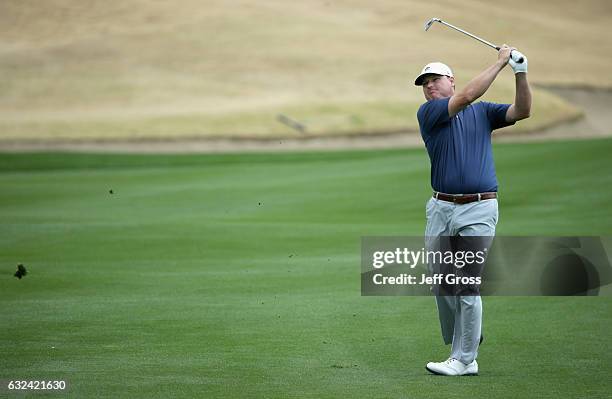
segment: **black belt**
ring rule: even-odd
[[[497,198],[497,192],[489,192],[473,194],[449,194],[434,192],[433,197],[439,200],[450,202],[457,204],[465,204],[478,201],[484,200],[493,199]]]

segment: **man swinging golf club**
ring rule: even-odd
[[[426,206],[426,244],[429,248],[436,239],[443,236],[469,236],[494,237],[498,214],[497,192],[498,188],[491,146],[491,134],[493,130],[511,125],[530,116],[531,94],[527,78],[527,58],[516,51],[521,57],[518,62],[510,57],[513,48],[504,45],[499,48],[497,60],[468,83],[460,90],[456,90],[454,75],[449,67],[439,62],[434,62],[424,66],[414,85],[421,86],[426,100],[417,113],[420,129],[431,163],[431,184],[434,192]],[[438,295],[436,299],[444,344],[452,344],[450,356],[445,362],[429,362],[425,368],[433,374],[454,376],[478,374],[477,354],[482,333],[482,302],[479,294]],[[515,74],[516,92],[513,104],[499,104],[481,101],[475,103],[488,89],[501,71],[509,62]]]

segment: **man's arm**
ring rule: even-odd
[[[532,100],[530,87],[527,78],[527,72],[520,72],[515,74],[516,84],[516,88],[515,101],[509,108],[506,114],[506,121],[510,123],[525,119],[529,117],[530,113]]]
[[[501,70],[508,64],[511,48],[505,45],[500,50],[498,54],[498,59],[495,64],[491,65],[468,83],[463,89],[452,96],[449,101],[448,108],[449,116],[451,117],[455,115],[485,93],[491,85]]]

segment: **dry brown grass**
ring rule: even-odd
[[[482,0],[425,2],[384,0],[379,2],[310,0],[305,2],[220,0],[167,2],[134,1],[1,1],[0,5],[0,139],[103,138],[245,135],[261,136],[293,134],[275,119],[282,112],[307,123],[311,132],[318,134],[417,127],[413,112],[423,99],[419,88],[412,86],[412,78],[426,61],[441,60],[453,66],[460,86],[495,59],[494,51],[438,25],[425,34],[421,27],[429,17],[438,16],[495,42],[508,41],[529,56],[531,81],[549,84],[575,84],[612,87],[612,76],[606,72],[612,64],[612,42],[607,31],[612,14],[609,1],[517,1],[494,4]],[[535,90],[535,115],[524,127],[532,128],[579,113],[578,109],[542,91]],[[504,71],[486,98],[512,102],[513,77],[510,71]]]

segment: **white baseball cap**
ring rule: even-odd
[[[420,86],[422,85],[422,81],[424,76],[429,74],[433,74],[442,75],[450,77],[454,77],[451,69],[446,65],[440,62],[433,62],[428,64],[422,69],[421,73],[415,80],[415,85]]]

